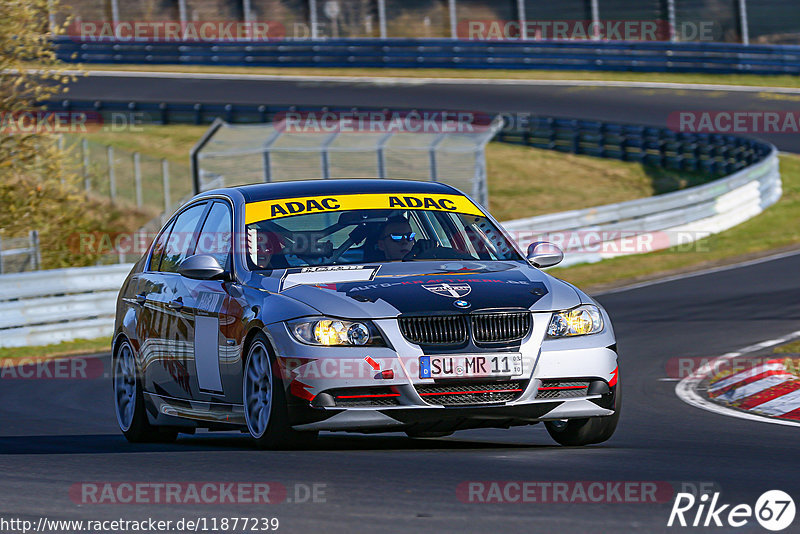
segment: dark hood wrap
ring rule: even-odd
[[[580,304],[580,297],[572,287],[523,263],[507,262],[405,262],[383,264],[372,280],[297,285],[284,290],[282,294],[307,303],[326,315],[357,318],[373,318],[394,317],[401,314],[468,313],[482,310],[503,308],[532,309],[536,311],[550,311],[570,308]],[[468,306],[457,307],[456,301],[467,302]]]
[[[528,309],[549,292],[544,283],[529,280],[517,270],[501,272],[468,274],[451,273],[446,275],[390,277],[385,278],[377,277],[370,283],[355,282],[336,285],[336,291],[358,301],[367,302],[382,299],[394,307],[402,314],[412,314],[427,313],[434,311],[469,312],[481,309],[508,308],[519,308]],[[456,302],[469,304],[469,307],[457,307]]]

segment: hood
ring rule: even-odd
[[[278,278],[277,273],[262,282],[264,287],[308,304],[323,314],[351,318],[379,318],[394,317],[401,314],[454,313],[468,313],[481,310],[501,308],[523,308],[535,311],[553,311],[571,308],[580,304],[580,296],[571,286],[522,262],[496,262],[440,261],[402,262],[368,265],[285,269]]]

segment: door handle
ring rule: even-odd
[[[147,294],[143,292],[144,293],[137,294],[135,298],[136,299],[136,303],[140,305],[144,305],[146,302],[147,298]]]
[[[181,298],[179,298],[171,301],[168,303],[168,307],[175,310],[179,310],[183,307],[183,303]]]

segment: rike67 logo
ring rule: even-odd
[[[720,493],[716,492],[711,495],[704,493],[697,497],[690,493],[678,493],[672,508],[667,525],[671,526],[692,527],[731,527],[738,528],[749,524],[753,518],[764,528],[771,531],[781,531],[790,526],[794,520],[796,511],[794,502],[791,496],[781,490],[770,490],[760,496],[753,507],[748,504],[721,504],[720,499]]]

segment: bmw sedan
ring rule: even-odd
[[[113,344],[114,407],[121,431],[129,441],[167,441],[200,428],[248,433],[264,449],[306,446],[321,431],[402,432],[415,437],[445,436],[462,429],[501,428],[543,422],[553,439],[563,445],[583,445],[607,441],[616,428],[621,406],[615,336],[606,310],[579,289],[540,270],[559,262],[564,254],[549,242],[532,243],[525,252],[481,206],[459,191],[442,183],[390,180],[331,180],[261,184],[208,191],[195,197],[172,216],[131,271],[119,293]]]

